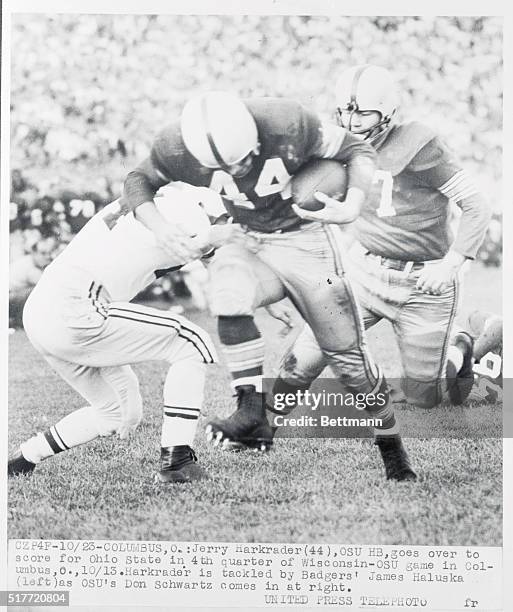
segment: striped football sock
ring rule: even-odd
[[[232,375],[233,380],[232,384],[235,388],[244,385],[254,385],[256,392],[262,392],[262,385],[264,354],[264,342],[255,324],[252,316],[235,316],[231,317],[218,317],[218,330],[227,366]]]
[[[164,386],[164,401],[161,446],[166,448],[175,446],[186,445],[192,446],[194,439],[204,395],[204,386],[206,374],[206,366],[194,356],[192,358],[178,361],[169,367]]]
[[[94,420],[91,416],[91,410],[90,405],[75,411],[65,417],[45,432],[37,434],[25,442],[20,446],[23,456],[29,461],[37,463],[47,458],[74,447],[91,441],[98,437],[99,433]]]
[[[192,446],[196,432],[200,409],[198,408],[171,406],[164,406],[164,411],[161,440],[161,446],[165,448],[182,445],[187,445]]]

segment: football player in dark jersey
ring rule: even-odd
[[[213,420],[208,427],[208,434],[215,443],[228,448],[252,447],[264,450],[272,443],[272,430],[267,420],[262,383],[264,344],[253,318],[255,308],[290,297],[312,330],[323,356],[347,388],[356,393],[374,394],[387,391],[382,374],[369,355],[363,339],[363,326],[351,289],[343,272],[331,225],[352,223],[358,215],[372,182],[375,166],[375,152],[371,146],[342,127],[323,122],[316,116],[292,100],[265,98],[244,100],[225,92],[211,92],[194,97],[185,105],[180,119],[161,132],[155,140],[149,157],[127,176],[124,193],[126,211],[135,210],[136,217],[152,231],[160,244],[176,252],[177,246],[186,250],[188,237],[170,229],[156,209],[153,200],[156,190],[173,180],[212,189],[221,194],[234,223],[245,229],[244,240],[239,239],[218,249],[210,264],[211,280],[210,304],[212,312],[218,317],[218,332],[238,399],[238,409],[229,418]],[[319,196],[325,204],[318,222],[301,219],[292,208],[290,178],[311,158],[331,158],[347,165],[348,189],[343,203],[323,195]],[[382,425],[375,428],[376,442],[384,460],[387,477],[399,480],[416,478],[402,444],[390,403],[383,406],[367,406],[367,410]]]
[[[342,239],[351,252],[351,280],[362,309],[366,328],[385,318],[391,322],[399,346],[404,374],[402,388],[408,402],[428,409],[439,403],[446,391],[454,404],[461,404],[468,396],[473,384],[472,335],[462,331],[451,335],[460,295],[460,269],[467,260],[473,260],[484,237],[490,218],[490,210],[483,196],[443,142],[429,127],[418,122],[400,123],[396,117],[399,95],[392,76],[385,68],[369,65],[352,67],[341,75],[336,87],[338,123],[376,148],[377,166],[372,187],[359,216],[351,226],[351,240]],[[311,331],[306,326],[285,357],[276,386],[277,391],[287,382],[307,388],[327,364]],[[451,231],[451,201],[456,203],[462,212],[455,238]],[[297,215],[313,221],[318,213],[297,209]]]

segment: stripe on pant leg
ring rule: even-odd
[[[442,356],[437,378],[437,394],[441,401],[443,397],[443,387],[442,382],[446,376],[446,372],[443,370],[446,362],[447,353],[450,341],[450,338],[459,303],[459,293],[460,283],[457,275],[453,282],[454,292],[454,297],[444,342],[443,345]]]
[[[178,317],[165,313],[165,311],[158,311],[163,313],[161,314],[154,314],[154,312],[149,312],[143,307],[137,307],[123,308],[113,303],[109,305],[109,312],[113,309],[120,312],[129,312],[140,315],[146,316],[150,318],[167,320],[175,323],[185,332],[190,333],[192,337],[196,339],[205,350],[211,360],[212,363],[215,362],[215,350],[212,346],[208,346],[210,343],[205,340],[204,335],[206,332],[200,327],[193,324],[187,319],[183,317]]]
[[[97,312],[105,319],[107,319],[107,315],[105,311],[105,307],[102,303],[98,301],[98,297],[102,288],[102,284],[97,286],[95,281],[92,281],[88,291],[88,296],[92,304]]]
[[[336,242],[332,230],[329,226],[323,226],[334,261],[336,274],[343,282],[346,290],[348,294],[353,316],[353,320],[357,336],[358,349],[361,355],[367,379],[373,386],[373,393],[380,387],[383,376],[380,367],[369,359],[364,338],[364,332],[363,320],[358,303],[354,295],[351,284],[345,276],[344,270],[339,251],[336,246]]]
[[[109,317],[123,319],[146,324],[164,327],[172,329],[176,332],[177,336],[191,343],[196,349],[200,354],[205,364],[206,363],[213,363],[210,359],[205,358],[205,356],[199,347],[193,339],[180,333],[180,328],[170,323],[161,323],[153,321],[149,321],[144,319],[111,313],[109,313]]]
[[[335,272],[337,276],[341,276],[345,273],[339,251],[336,245],[336,240],[331,229],[323,223],[322,228],[326,236],[333,258],[335,268]]]
[[[171,316],[154,315],[135,308],[120,308],[111,304],[109,307],[109,316],[116,318],[122,318],[139,322],[172,328],[176,331],[178,336],[187,341],[192,343],[202,357],[205,363],[213,363],[216,361],[214,355],[202,336],[190,326],[183,323],[184,319],[181,321]],[[133,317],[127,316],[129,314],[133,315]]]

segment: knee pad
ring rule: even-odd
[[[282,358],[279,370],[279,378],[298,384],[307,389],[313,381],[320,375],[325,366],[324,355],[319,351],[307,351],[309,350],[299,351],[293,345],[285,354]]]
[[[223,260],[211,264],[211,276],[208,291],[210,309],[213,315],[223,316],[251,315],[254,311],[254,304],[256,297],[256,281],[249,266],[244,261],[232,262]]]

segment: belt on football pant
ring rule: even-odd
[[[410,272],[422,270],[425,266],[440,261],[439,259],[420,262],[418,261],[406,261],[374,254],[367,249],[356,240],[350,247],[350,250],[372,260],[383,267],[397,271],[401,271],[408,275]]]
[[[440,259],[424,261],[409,261],[386,257],[381,255],[374,254],[361,244],[358,240],[354,240],[348,248],[350,253],[354,256],[358,256],[368,258],[379,265],[383,267],[408,274],[411,272],[422,270],[427,265],[440,261]]]
[[[315,222],[309,221],[300,221],[299,223],[295,223],[294,225],[283,228],[275,229],[259,229],[251,228],[247,226],[243,226],[247,231],[266,234],[281,234],[294,231],[297,231],[305,227],[314,223]]]
[[[420,262],[399,260],[385,257],[378,255],[373,254],[367,251],[365,255],[371,258],[382,266],[386,268],[407,273],[420,270],[424,268],[426,262]]]

